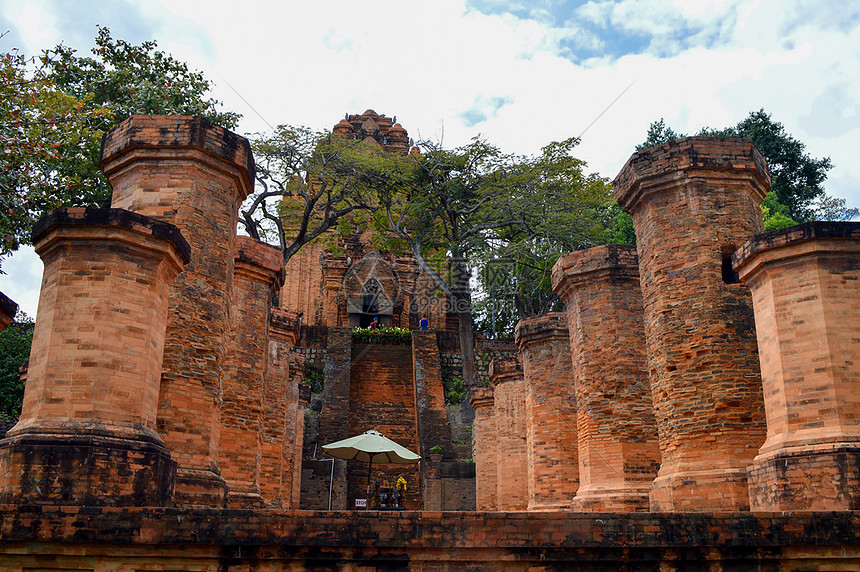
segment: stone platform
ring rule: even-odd
[[[594,514],[503,512],[369,512],[25,506],[0,505],[0,570],[62,569],[111,570],[302,570],[306,569],[463,570],[860,570],[860,512],[751,513],[747,512]]]

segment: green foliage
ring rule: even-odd
[[[769,232],[796,225],[798,223],[788,215],[788,208],[778,201],[774,192],[769,191],[762,203],[761,207],[764,223],[764,230]]]
[[[441,454],[443,453],[443,449],[442,447],[438,445],[433,445],[428,451],[432,454]]]
[[[353,329],[352,334],[353,343],[393,345],[408,345],[412,343],[412,332],[408,329],[397,327],[380,327],[379,329],[361,328],[358,327]]]
[[[133,114],[185,114],[202,115],[231,129],[236,125],[239,115],[217,111],[218,102],[206,97],[211,84],[198,72],[189,71],[186,65],[157,50],[155,41],[134,45],[112,38],[107,28],[99,28],[92,57],[79,57],[74,50],[62,45],[46,51],[38,58],[28,57],[13,48],[0,59],[0,140],[4,149],[0,160],[0,258],[29,240],[29,231],[35,221],[48,211],[59,206],[95,206],[109,199],[111,191],[97,164],[102,134],[112,125]]]
[[[617,244],[636,245],[636,236],[633,221],[631,216],[621,210],[620,206],[613,204],[610,210],[611,222],[607,230],[607,237],[606,242],[609,244]]]
[[[311,394],[318,394],[323,392],[324,388],[324,380],[325,378],[323,370],[309,365],[306,369],[305,376],[302,382],[305,385],[311,387]]]
[[[374,191],[368,187],[364,179],[365,165],[375,161],[376,149],[365,144],[300,126],[280,125],[272,133],[252,135],[251,145],[256,161],[257,187],[240,209],[240,223],[252,238],[280,245],[286,262],[306,244],[320,241],[335,255],[343,255],[342,239],[371,226],[377,203]]]
[[[466,385],[462,377],[454,374],[449,371],[443,370],[442,376],[442,380],[444,392],[445,405],[459,405],[467,395]]]
[[[805,145],[786,132],[782,124],[773,120],[770,115],[762,109],[750,113],[748,117],[734,126],[721,129],[703,128],[696,135],[720,137],[740,137],[752,139],[767,162],[772,184],[771,191],[773,196],[763,208],[766,229],[783,228],[789,221],[804,222],[810,220],[849,220],[858,214],[858,209],[847,207],[845,200],[827,196],[823,184],[832,165],[829,158],[814,158],[805,152]],[[666,142],[685,136],[667,127],[662,118],[650,125],[646,141],[636,149]]]
[[[24,387],[20,377],[20,367],[28,361],[32,341],[34,322],[22,312],[21,311],[14,322],[0,332],[0,411],[15,418],[20,414],[23,397]]]

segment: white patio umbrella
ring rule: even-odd
[[[390,439],[375,430],[368,430],[362,434],[329,444],[322,447],[325,452],[334,457],[347,460],[356,459],[360,461],[369,463],[367,489],[369,490],[372,466],[374,462],[379,463],[412,464],[419,462],[421,457]]]

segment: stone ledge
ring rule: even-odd
[[[860,222],[839,222],[813,221],[783,229],[760,234],[748,239],[732,256],[732,265],[736,269],[748,262],[751,257],[763,251],[774,249],[816,239],[845,240],[860,241]]]
[[[36,243],[47,233],[55,227],[66,226],[99,226],[108,227],[112,226],[125,228],[173,243],[181,255],[186,264],[191,260],[191,248],[177,227],[172,224],[123,209],[105,208],[60,208],[52,211],[37,221],[33,228],[31,235],[32,243]]]

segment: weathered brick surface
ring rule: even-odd
[[[179,465],[176,488],[176,502],[180,504],[218,506],[225,502],[226,484],[219,474],[218,461],[221,397],[221,369],[224,365],[224,342],[229,322],[238,206],[253,189],[254,165],[248,141],[201,118],[156,116],[132,116],[107,133],[102,141],[101,165],[113,188],[112,205],[170,222],[178,227],[189,242],[200,246],[192,261],[174,282],[171,291],[158,419],[158,430]]]
[[[425,459],[429,458],[431,448],[437,445],[443,448],[443,456],[453,457],[452,438],[447,416],[441,373],[441,366],[436,336],[434,332],[415,330],[412,334],[412,368],[414,375],[414,389],[416,408],[416,417],[420,447],[414,451]],[[422,487],[426,489],[427,481],[431,476],[427,471],[429,463],[422,463],[420,467]],[[438,507],[428,501],[428,496],[424,496],[422,505],[425,510],[442,510],[442,499],[440,494]],[[441,478],[441,474],[436,474],[433,478]]]
[[[373,428],[413,452],[419,453],[419,436],[416,397],[412,367],[412,348],[408,345],[354,344],[352,352],[348,421],[349,425],[348,436],[357,435]],[[419,465],[375,464],[372,468],[371,481],[389,482],[392,487],[401,473],[407,481],[406,506],[412,509],[422,508],[421,474]],[[348,506],[354,506],[354,498],[364,498],[369,467],[367,463],[353,461],[347,462],[348,494]]]
[[[1,292],[0,293],[0,330],[5,329],[13,320],[18,309],[18,305],[13,301]]]
[[[660,463],[657,433],[648,378],[638,261],[634,246],[606,245],[567,254],[560,258],[553,269],[553,287],[566,304],[577,401],[580,487],[572,507],[576,510],[601,512],[649,510],[649,490]]]
[[[750,293],[744,284],[732,283],[730,256],[743,242],[763,229],[759,205],[770,184],[762,157],[750,140],[689,137],[634,153],[614,181],[615,195],[623,209],[632,216],[636,231],[652,394],[659,433],[662,464],[650,496],[652,510],[735,510],[748,508],[746,469],[765,437],[762,394]]]
[[[751,570],[774,571],[855,570],[860,566],[860,516],[855,512],[826,513],[703,513],[661,514],[489,513],[341,511],[330,512],[282,511],[78,508],[1,506],[0,511],[0,569],[12,571],[58,569],[135,572],[139,570],[192,570],[196,571],[291,570],[315,569],[440,571],[469,569],[529,571],[571,570]]]
[[[230,318],[222,371],[222,408],[220,434],[219,464],[222,475],[229,487],[228,502],[235,507],[260,507],[265,504],[261,492],[261,461],[263,454],[263,415],[267,373],[269,318],[273,296],[283,283],[283,259],[279,249],[245,236],[237,236]]]
[[[523,320],[516,325],[516,341],[520,349],[526,394],[525,407],[528,469],[528,510],[561,510],[569,508],[579,486],[579,473],[577,427],[577,405],[572,368],[567,319],[563,313],[551,313]]]
[[[490,374],[494,389],[494,408],[497,438],[497,510],[526,510],[528,505],[528,459],[526,433],[525,404],[525,396],[526,392],[521,363],[518,356],[494,358],[490,365]]]
[[[834,223],[814,222],[754,237],[735,254],[734,261],[741,278],[752,289],[767,418],[767,438],[749,472],[751,509],[756,510],[860,510],[860,342],[860,223]]]
[[[311,397],[310,387],[303,385],[304,375],[303,359],[300,355],[293,353],[290,358],[296,357],[295,361],[291,360],[291,368],[294,373],[292,380],[293,385],[298,390],[295,414],[292,418],[293,427],[295,427],[295,432],[293,436],[292,457],[285,460],[284,469],[290,473],[291,500],[290,507],[299,509],[302,491],[302,476],[304,428],[304,421]],[[286,432],[290,429],[288,425]]]
[[[493,386],[488,387],[475,387],[471,388],[470,403],[475,412],[475,419],[473,424],[474,458],[476,469],[475,488],[476,510],[483,511],[498,510],[498,486],[497,482],[498,472],[498,436],[494,408]]]
[[[23,405],[19,422],[0,443],[0,498],[17,502],[136,505],[169,504],[175,465],[155,430],[158,394],[170,285],[189,258],[189,247],[174,226],[120,209],[58,209],[39,222],[34,230],[34,245],[45,266]]]

